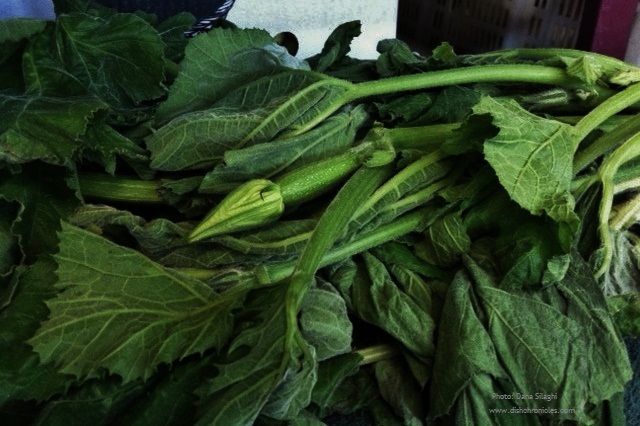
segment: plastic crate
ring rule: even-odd
[[[460,52],[475,52],[514,47],[575,47],[587,0],[400,0],[399,17],[399,37],[407,41],[415,48],[421,50],[429,50],[443,41],[448,41]]]

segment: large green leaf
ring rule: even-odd
[[[38,160],[53,164],[64,164],[69,165],[75,152],[81,147],[80,138],[85,132],[90,121],[95,114],[105,108],[105,104],[95,98],[88,97],[76,98],[22,97],[0,95],[0,161],[16,164],[20,164]]]
[[[56,394],[64,392],[72,381],[73,377],[57,373],[55,365],[42,363],[37,354],[24,342],[34,334],[40,323],[47,317],[48,311],[45,301],[55,296],[58,290],[54,287],[55,279],[55,264],[51,259],[43,258],[31,266],[16,271],[17,279],[16,289],[11,303],[4,309],[0,311],[0,407],[9,400],[45,400]]]
[[[217,365],[218,374],[202,386],[199,391],[203,402],[198,425],[251,425],[264,407],[270,396],[282,379],[281,365],[285,348],[284,336],[286,329],[285,307],[284,298],[287,287],[281,286],[271,289],[260,290],[250,295],[244,311],[248,313],[245,323],[240,323],[240,331],[233,340],[227,350],[228,362],[222,362]]]
[[[559,395],[557,399],[544,402],[559,407],[584,407],[590,404],[598,404],[623,390],[632,373],[624,346],[613,326],[603,297],[597,295],[597,285],[587,266],[575,256],[569,270],[559,285],[559,291],[567,300],[566,313],[562,312],[552,304],[521,293],[511,293],[495,287],[487,274],[470,261],[468,266],[476,285],[475,289],[487,316],[486,328],[494,344],[497,356],[517,392],[534,395],[540,389]],[[584,409],[576,409],[576,413],[567,413],[568,417],[582,421],[588,421],[591,415]],[[531,407],[541,404],[540,400],[524,400],[520,404]],[[558,296],[547,294],[551,300]]]
[[[462,274],[458,274],[449,287],[441,317],[433,372],[434,376],[431,386],[431,410],[430,415],[435,418],[445,415],[450,412],[456,401],[474,379],[488,374],[494,378],[503,378],[505,374],[498,361],[497,355],[490,337],[483,325],[473,305],[473,296],[469,279]]]
[[[107,14],[103,16],[76,13],[59,16],[54,28],[38,37],[28,50],[24,60],[25,74],[28,88],[33,92],[59,96],[82,91],[93,94],[116,109],[128,109],[142,102],[159,98],[166,92],[162,84],[164,77],[164,45],[160,36],[146,21],[133,14]]]
[[[157,118],[158,122],[165,122],[181,114],[206,109],[223,97],[230,91],[259,77],[275,73],[284,65],[290,65],[291,61],[284,49],[277,46],[266,31],[255,29],[225,29],[219,28],[197,37],[188,44],[180,72],[169,93],[169,97],[160,107]]]
[[[244,292],[238,291],[217,295],[203,283],[156,264],[137,252],[117,245],[101,237],[64,223],[60,238],[60,252],[56,255],[59,295],[47,303],[52,314],[29,342],[40,355],[44,362],[53,361],[60,366],[60,371],[80,377],[93,376],[100,367],[123,376],[125,383],[141,377],[148,378],[160,363],[169,363],[191,354],[200,353],[210,348],[222,348],[233,331],[232,311],[243,302]]]
[[[14,41],[18,41],[31,36],[43,30],[46,25],[45,21],[30,19],[12,19],[6,20],[7,19],[0,21],[0,43],[4,43]]]
[[[217,161],[221,160],[225,151],[239,146],[241,141],[256,127],[261,123],[264,118],[260,111],[248,113],[234,111],[227,109],[214,109],[182,115],[159,129],[147,139],[147,146],[151,154],[151,167],[156,170],[169,171],[198,168],[208,168]]]
[[[513,200],[533,214],[541,214],[546,211],[549,215],[559,220],[567,220],[567,216],[558,214],[554,208],[569,192],[573,175],[573,156],[578,145],[571,126],[557,121],[540,117],[525,111],[513,100],[498,100],[484,96],[474,109],[475,114],[491,114],[494,125],[500,129],[498,135],[484,143],[484,156],[495,171],[501,183]]]
[[[211,109],[181,115],[159,129],[147,139],[147,145],[152,154],[152,167],[158,170],[171,171],[193,168],[205,168],[221,160],[226,151],[257,143],[269,141],[284,130],[313,121],[326,103],[331,101],[343,91],[344,87],[336,84],[334,80],[323,77],[317,74],[296,70],[292,70],[252,82],[233,91],[214,105]]]
[[[318,406],[321,417],[332,411],[337,398],[340,394],[340,388],[346,379],[356,374],[359,370],[362,356],[356,353],[349,353],[332,358],[320,363],[318,373],[318,380],[312,394],[312,402]]]

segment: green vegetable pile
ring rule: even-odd
[[[344,23],[332,34],[321,53],[305,61],[291,55],[262,29],[238,29],[230,23],[187,41],[182,34],[195,20],[186,13],[161,22],[148,13],[123,14],[77,1],[59,1],[57,22],[17,20],[0,23],[0,425],[323,425],[340,415],[377,425],[471,425],[622,424],[622,392],[633,375],[622,337],[640,335],[640,139],[640,70],[615,59],[575,50],[521,49],[458,56],[446,42],[424,58],[397,40],[381,40],[377,60],[359,60],[348,57],[350,41],[361,33],[359,22]]]

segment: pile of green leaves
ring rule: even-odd
[[[622,336],[640,334],[640,115],[640,70],[609,57],[571,50],[519,49],[470,56],[458,55],[446,43],[424,58],[397,40],[381,40],[377,60],[350,59],[349,44],[361,31],[356,21],[338,27],[319,54],[305,61],[292,56],[264,31],[225,25],[187,41],[182,35],[194,19],[186,13],[162,22],[147,13],[123,14],[81,2],[59,1],[57,22],[0,21],[0,424],[54,425],[322,425],[339,415],[350,415],[376,425],[467,424],[597,424],[623,422],[621,395],[632,373]]]

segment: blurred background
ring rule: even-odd
[[[328,35],[337,23],[358,19],[363,20],[363,34],[354,47],[354,55],[363,58],[375,56],[376,40],[398,36],[418,52],[427,53],[442,40],[448,41],[461,53],[484,51],[512,47],[572,47],[606,54],[640,64],[640,26],[637,19],[638,0],[350,0],[325,0],[321,1],[297,0],[237,0],[227,18],[241,26],[265,27],[275,33],[290,31],[298,37],[301,49],[300,56],[317,52]],[[100,0],[105,4],[124,10],[154,10],[163,17],[182,10],[191,11],[198,19],[207,18],[224,0]]]
[[[262,27],[275,34],[287,31],[295,34],[300,44],[299,56],[306,57],[320,50],[325,39],[338,23],[359,19],[363,21],[363,34],[354,44],[353,57],[368,58],[376,56],[376,43],[379,39],[397,37],[405,41],[417,52],[427,53],[441,41],[449,41],[460,54],[514,47],[567,47],[593,51],[640,64],[640,25],[637,19],[639,0],[340,0],[101,0],[97,1],[102,4],[123,11],[143,10],[154,13],[161,19],[183,11],[191,12],[197,19],[224,17],[228,13],[227,19],[243,27]],[[54,0],[0,0],[0,18],[14,16],[52,18]]]

